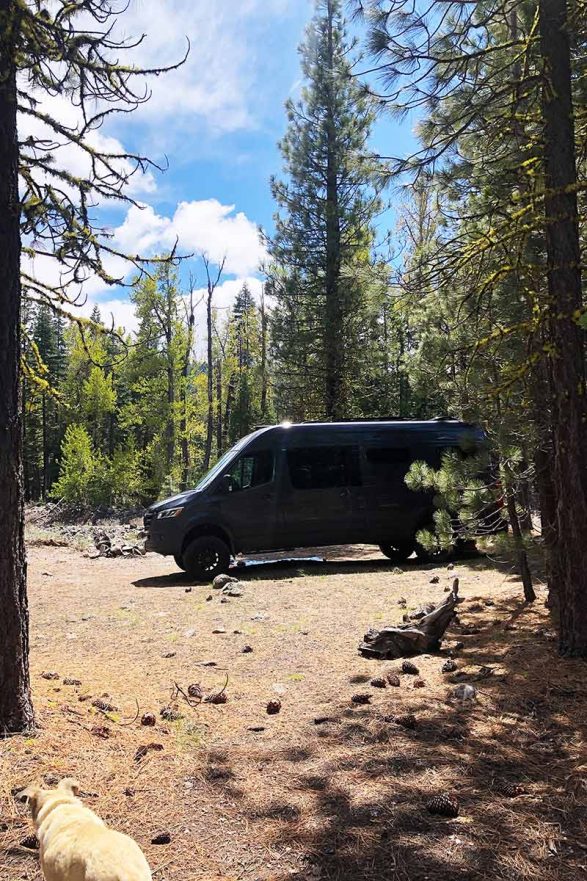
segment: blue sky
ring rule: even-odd
[[[145,33],[145,40],[134,53],[135,62],[149,66],[170,64],[182,56],[188,38],[192,49],[184,67],[151,81],[152,99],[130,116],[111,118],[95,137],[103,143],[142,153],[169,164],[167,172],[134,178],[133,195],[144,206],[142,210],[121,206],[115,210],[98,207],[96,217],[112,229],[116,244],[132,253],[160,253],[178,238],[184,252],[207,252],[213,261],[227,255],[225,278],[216,298],[219,306],[227,308],[244,279],[259,291],[257,265],[263,254],[256,232],[258,225],[271,230],[273,209],[268,178],[282,169],[277,144],[285,129],[284,101],[298,93],[301,83],[297,49],[314,8],[311,0],[132,0],[128,9],[118,20],[118,35],[132,37]],[[87,313],[95,302],[101,306],[105,318],[112,313],[117,324],[133,329],[132,311],[125,289],[105,289],[99,279],[91,279],[86,289],[88,299],[82,310]],[[410,125],[396,123],[382,119],[374,133],[374,147],[382,153],[404,154],[412,141]],[[55,98],[51,110],[59,117],[70,121],[74,109],[62,98]],[[78,158],[63,149],[63,158],[75,168]],[[199,265],[184,268],[195,270],[198,285],[205,282]],[[388,214],[382,223],[394,222]],[[120,267],[111,267],[116,275]]]

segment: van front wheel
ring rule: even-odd
[[[212,581],[219,574],[228,571],[230,560],[230,550],[223,540],[213,535],[205,535],[195,539],[188,545],[183,554],[183,567],[189,575],[197,581],[204,582]]]
[[[379,545],[381,551],[386,556],[394,563],[403,563],[409,558],[414,550],[414,544],[409,542],[388,543]]]

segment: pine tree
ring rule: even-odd
[[[116,43],[112,36],[116,10],[108,0],[62,0],[45,5],[33,0],[0,0],[0,315],[0,526],[5,550],[0,557],[0,723],[0,732],[19,732],[33,725],[28,668],[28,619],[24,539],[21,384],[19,374],[21,354],[21,300],[23,294],[34,301],[49,303],[59,310],[75,301],[81,279],[94,272],[108,284],[116,281],[106,270],[102,255],[115,253],[110,238],[92,225],[91,206],[98,200],[129,198],[124,189],[135,172],[149,167],[147,157],[97,148],[91,136],[106,117],[121,109],[129,111],[144,100],[142,86],[134,92],[132,82],[148,73],[135,66],[117,63],[114,56],[121,50],[130,49],[128,42]],[[79,110],[79,124],[70,126],[46,112],[38,98],[48,94],[65,96]],[[86,173],[78,177],[60,164],[54,144],[68,144],[88,159]],[[61,281],[57,284],[36,275],[29,262],[37,253],[55,264]],[[18,141],[17,114],[36,124],[36,133]],[[128,258],[135,266],[145,265],[139,256]]]
[[[300,101],[287,103],[288,130],[280,145],[285,167],[285,180],[272,180],[272,191],[278,207],[275,237],[269,242],[271,290],[277,302],[272,319],[272,344],[275,363],[276,394],[284,416],[341,418],[351,411],[353,394],[359,378],[372,310],[369,297],[372,274],[373,221],[380,209],[380,180],[368,144],[375,111],[352,74],[352,47],[346,35],[340,0],[318,0],[314,17],[301,48],[302,69],[306,82]]]
[[[431,291],[427,304],[429,336],[419,335],[443,366],[443,384],[457,410],[482,413],[501,428],[501,436],[515,423],[514,434],[526,458],[529,450],[537,449],[536,466],[552,564],[552,583],[561,599],[561,652],[583,656],[586,652],[587,586],[579,559],[587,540],[585,465],[586,442],[584,338],[579,329],[582,307],[578,230],[576,148],[573,132],[573,81],[580,83],[583,60],[579,52],[573,55],[567,34],[575,32],[578,47],[585,33],[579,5],[573,7],[573,18],[562,0],[516,4],[506,0],[466,4],[445,0],[439,20],[435,10],[419,10],[403,0],[369,2],[370,43],[389,91],[388,106],[400,113],[416,108],[426,111],[420,127],[421,149],[415,156],[395,161],[396,170],[433,171],[435,183],[445,192],[443,227],[437,252],[426,268]],[[554,458],[555,485],[548,486],[548,451]],[[516,520],[510,487],[507,504]],[[449,329],[445,337],[434,331],[443,324]],[[548,290],[543,282],[548,267]]]

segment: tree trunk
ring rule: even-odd
[[[341,337],[342,329],[341,312],[340,267],[341,238],[338,199],[338,155],[337,134],[334,116],[330,109],[326,128],[327,136],[326,214],[325,319],[325,406],[326,416],[332,420],[343,417],[341,362],[341,356],[345,341]],[[329,61],[332,69],[334,60],[333,29],[334,12],[330,0],[328,0],[328,45]],[[335,98],[332,92],[332,76],[328,81],[328,99],[331,106]]]
[[[267,346],[268,324],[265,302],[265,288],[263,287],[261,295],[260,311],[261,325],[261,398],[260,402],[261,408],[261,418],[264,424],[267,419],[268,378],[267,367]]]
[[[180,424],[182,469],[181,490],[187,489],[190,475],[190,456],[188,434],[188,392],[190,365],[193,342],[195,319],[193,301],[193,288],[190,292],[190,302],[187,317],[187,324],[188,328],[186,344],[181,373],[181,415]]]
[[[509,478],[505,490],[505,494],[507,511],[516,550],[518,572],[522,581],[525,600],[528,602],[533,602],[537,599],[533,588],[532,577],[529,566],[521,528],[515,501],[515,496]]]
[[[23,480],[22,461],[22,423],[20,395],[20,308],[21,300],[20,277],[20,214],[18,188],[18,150],[16,117],[17,103],[15,59],[16,4],[11,0],[0,0],[0,169],[0,502],[0,534],[2,538],[2,549],[0,553],[0,735],[24,731],[34,726],[28,666],[28,609],[26,589],[26,561],[24,539]]]
[[[47,434],[47,423],[46,400],[46,396],[43,391],[42,398],[42,459],[43,463],[42,478],[42,499],[45,503],[47,497],[48,483],[48,457]]]
[[[218,458],[221,456],[223,448],[223,429],[222,406],[222,363],[220,355],[217,360],[216,373],[216,432],[217,454]]]
[[[208,403],[206,440],[203,464],[203,468],[204,472],[208,471],[210,467],[214,427],[214,405],[213,382],[213,357],[212,334],[212,305],[213,287],[208,282],[207,309],[207,399]]]
[[[541,52],[544,60],[544,81],[542,95],[542,108],[544,124],[545,196],[545,218],[550,320],[549,327],[552,345],[550,364],[553,395],[554,480],[556,496],[557,541],[552,557],[560,614],[559,650],[565,656],[587,657],[587,567],[584,560],[587,540],[587,416],[584,333],[577,323],[582,307],[582,295],[576,187],[577,183],[571,76],[571,61],[566,0],[540,0],[539,15]]]

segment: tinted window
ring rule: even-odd
[[[245,455],[238,459],[229,472],[231,480],[231,488],[233,492],[243,490],[267,483],[273,479],[274,463],[273,451],[260,451],[249,455]]]
[[[377,448],[368,448],[365,450],[367,461],[371,464],[376,466],[378,465],[382,466],[407,463],[411,461],[410,449],[406,448],[392,447],[394,448],[375,447]]]
[[[291,449],[287,451],[287,458],[290,480],[293,487],[297,489],[322,489],[336,487],[342,487],[361,484],[360,473],[358,447],[333,447],[322,447]]]

